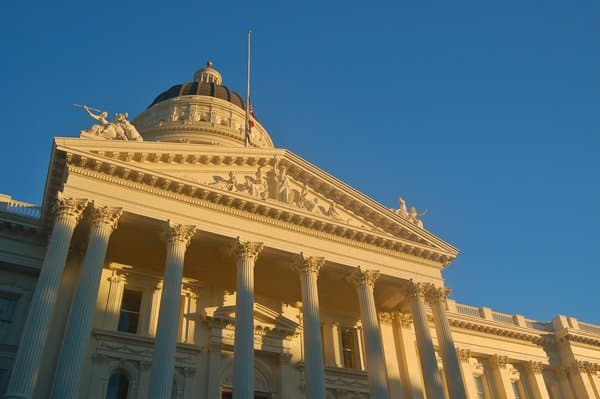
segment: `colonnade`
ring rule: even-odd
[[[91,204],[86,201],[59,197],[54,226],[15,361],[5,398],[31,399],[33,394],[59,286],[73,232],[86,207],[90,207],[91,230],[87,250],[76,287],[58,361],[50,399],[76,399],[79,389],[87,343],[90,335],[101,273],[105,260],[110,236],[117,226],[122,209]],[[196,230],[194,226],[169,223],[167,231],[167,251],[155,346],[151,368],[150,399],[169,398],[172,389],[184,260],[186,251]],[[419,356],[428,398],[443,398],[443,387],[426,316],[425,299],[431,304],[443,363],[451,399],[466,399],[460,368],[445,309],[448,290],[437,288],[430,284],[411,282],[409,286],[411,310],[417,339]],[[262,243],[241,241],[237,238],[234,244],[236,259],[236,319],[234,349],[233,399],[254,399],[254,265],[263,247]],[[303,312],[304,366],[306,398],[325,399],[325,377],[317,279],[326,259],[299,254],[295,266],[300,278]],[[373,399],[390,399],[384,354],[373,291],[380,272],[356,267],[350,277],[356,288],[364,334],[367,370],[370,393]]]

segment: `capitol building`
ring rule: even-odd
[[[389,209],[288,150],[277,148],[267,129],[249,111],[242,96],[223,84],[222,76],[210,62],[194,74],[192,81],[175,85],[157,96],[145,111],[135,117],[124,114],[113,116],[84,106],[92,126],[53,141],[42,205],[36,206],[0,194],[0,398],[11,399],[367,399],[600,399],[600,327],[561,314],[546,322],[453,301],[443,279],[444,268],[458,255],[458,250],[426,229],[417,211],[400,199],[398,209]]]

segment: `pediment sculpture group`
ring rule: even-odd
[[[396,214],[421,228],[424,228],[423,223],[418,217],[424,216],[428,211],[426,210],[422,212],[418,212],[414,206],[411,206],[409,210],[407,207],[406,202],[402,197],[399,197],[399,209],[391,209]]]
[[[263,172],[263,167],[259,167],[253,176],[244,175],[243,178],[230,171],[227,177],[213,176],[214,181],[207,184],[221,190],[243,193],[263,200],[270,199],[274,199],[314,213],[321,214],[332,219],[342,221],[343,219],[336,206],[335,202],[331,201],[324,206],[319,204],[319,198],[311,195],[309,199],[309,189],[305,182],[300,189],[293,188],[290,183],[290,179],[285,165],[279,165],[276,159],[272,170],[267,172]]]
[[[104,111],[94,110],[99,112],[98,114],[94,114],[90,108],[85,105],[81,106],[90,117],[101,124],[94,124],[89,128],[80,132],[80,136],[83,137],[111,139],[138,141],[143,141],[142,137],[133,124],[127,120],[128,116],[128,112],[122,113],[116,113],[114,118],[110,122],[108,119],[108,113]]]

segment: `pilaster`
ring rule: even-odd
[[[532,391],[533,399],[550,399],[550,397],[542,373],[543,369],[543,365],[541,362],[529,361],[526,365],[526,370],[530,387]]]

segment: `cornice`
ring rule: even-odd
[[[571,329],[565,329],[557,333],[557,338],[558,342],[574,342],[593,346],[600,347],[600,336],[596,334],[590,333],[584,331]]]
[[[529,342],[541,345],[548,345],[555,342],[555,337],[553,333],[535,333],[528,329],[522,327],[509,325],[485,319],[477,319],[467,316],[454,313],[448,312],[448,317],[450,325],[457,328],[503,337]]]
[[[402,255],[416,256],[443,267],[455,257],[456,253],[423,244],[424,239],[419,238],[421,244],[389,233],[365,230],[339,221],[327,219],[293,207],[276,200],[263,200],[224,190],[189,180],[142,168],[143,163],[127,163],[133,159],[146,159],[150,162],[156,162],[168,155],[153,153],[138,153],[106,151],[89,154],[79,150],[63,149],[68,172],[85,176],[186,203],[250,219],[315,236],[395,256]],[[256,165],[273,160],[273,150],[258,157],[234,157],[221,153],[216,154],[212,157],[206,155],[194,158],[197,162],[207,162],[242,163]],[[167,156],[174,161],[188,162],[191,157],[172,153]],[[400,223],[408,223],[402,219]]]
[[[85,140],[70,138],[55,138],[57,148],[68,153],[84,155],[88,152],[95,153],[101,156],[130,163],[133,161],[140,164],[149,163],[164,163],[200,165],[271,166],[275,161],[286,167],[288,175],[301,182],[307,183],[323,195],[333,198],[346,209],[356,214],[362,215],[390,234],[426,245],[433,245],[448,255],[447,263],[458,255],[457,249],[426,230],[417,227],[381,204],[291,152],[284,149],[268,149],[237,147],[229,147],[193,144],[157,142],[136,142]]]

